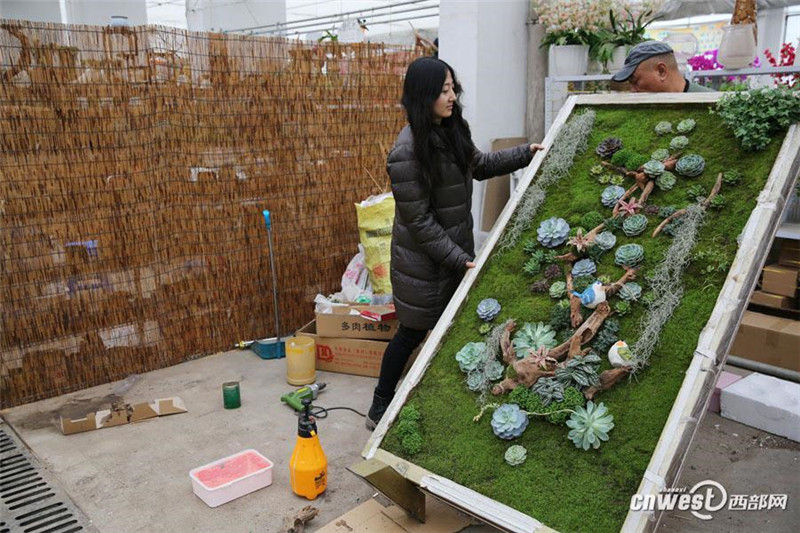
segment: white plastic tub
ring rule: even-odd
[[[273,463],[254,449],[249,449],[191,470],[189,474],[191,479],[194,493],[208,505],[213,508],[242,496],[265,487],[272,483],[272,471]]]

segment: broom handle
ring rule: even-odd
[[[271,226],[271,218],[270,211],[264,209],[263,213],[268,234],[269,249],[270,263],[272,278],[274,311],[276,339],[278,341],[280,340],[279,327],[279,315],[277,295],[277,279],[274,261]]]

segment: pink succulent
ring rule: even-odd
[[[629,215],[633,215],[637,213],[640,208],[644,207],[633,197],[628,203],[624,200],[620,200],[618,204],[620,213],[621,211],[625,216]]]

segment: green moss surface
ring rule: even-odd
[[[619,530],[661,433],[693,353],[699,335],[714,306],[726,274],[700,275],[704,264],[692,264],[685,275],[685,296],[662,332],[661,339],[648,368],[597,397],[607,405],[616,422],[609,439],[599,450],[582,451],[568,441],[566,428],[533,418],[523,436],[512,442],[528,448],[527,462],[513,469],[504,462],[503,455],[510,443],[494,436],[490,426],[491,412],[476,423],[471,419],[479,412],[478,395],[468,390],[454,355],[466,342],[482,340],[475,308],[482,299],[493,296],[503,307],[494,324],[513,317],[518,322],[549,321],[550,307],[556,304],[547,294],[533,294],[527,287],[538,278],[521,272],[527,257],[521,244],[534,234],[539,222],[554,215],[569,219],[595,210],[608,217],[611,211],[600,204],[601,185],[588,171],[600,161],[593,149],[607,136],[621,137],[625,147],[649,156],[656,148],[668,148],[671,136],[658,137],[653,129],[657,121],[693,118],[698,122],[685,153],[696,152],[706,158],[706,170],[696,179],[679,178],[673,191],[654,190],[648,204],[686,206],[685,188],[698,182],[709,192],[719,172],[736,169],[745,176],[737,186],[722,186],[727,205],[723,211],[709,211],[695,250],[713,248],[722,251],[731,262],[737,249],[736,238],[744,226],[773,165],[783,137],[774,139],[763,153],[743,152],[724,126],[705,106],[639,108],[600,107],[596,107],[596,120],[587,151],[577,157],[569,176],[551,188],[534,222],[513,250],[490,258],[418,387],[412,393],[408,402],[421,412],[422,449],[412,457],[405,455],[394,427],[381,444],[386,450],[529,515],[558,530],[603,532]],[[631,241],[643,244],[646,260],[636,281],[648,291],[646,276],[661,259],[672,240],[669,236],[649,237],[661,219],[651,215],[645,234],[630,239],[618,230],[616,248]],[[628,315],[620,318],[620,337],[633,345],[645,306],[636,302]],[[600,260],[597,273],[617,280],[624,271],[614,264],[613,249]],[[602,370],[610,367],[603,353]],[[492,396],[487,401],[503,401]]]

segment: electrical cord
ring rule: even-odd
[[[321,406],[313,406],[309,413],[317,419],[324,419],[328,417],[328,412],[335,410],[346,410],[351,411],[357,414],[362,417],[366,418],[366,415],[357,410],[353,408],[342,406],[333,407],[329,408],[325,408]]]

